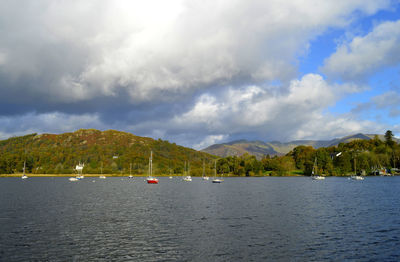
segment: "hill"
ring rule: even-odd
[[[32,173],[55,174],[66,174],[74,172],[73,168],[80,162],[85,163],[84,173],[118,173],[147,174],[150,151],[153,151],[153,165],[155,174],[179,174],[183,172],[184,162],[189,160],[191,175],[202,175],[203,158],[206,162],[207,173],[211,173],[214,156],[159,139],[155,140],[151,138],[136,136],[132,134],[113,130],[103,131],[91,129],[82,129],[72,133],[57,134],[32,134],[19,137],[15,137],[0,141],[0,173],[18,173],[22,172],[24,159],[26,160],[27,172]]]
[[[285,155],[296,147],[302,145],[311,146],[316,149],[320,148],[325,147],[335,146],[341,143],[347,143],[356,140],[369,140],[374,138],[375,134],[363,134],[359,133],[359,134],[352,135],[340,138],[336,138],[331,140],[299,140],[283,143],[275,141],[271,142],[255,141],[240,140],[227,143],[213,145],[206,148],[201,151],[222,157],[233,156],[240,156],[246,153],[253,155],[260,159],[265,155]],[[383,135],[377,135],[381,140],[385,140]]]

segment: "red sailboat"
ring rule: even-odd
[[[152,176],[152,152],[151,150],[151,155],[149,159],[149,175],[146,180],[148,184],[158,184],[158,179]]]

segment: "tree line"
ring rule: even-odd
[[[369,140],[356,140],[336,146],[315,149],[310,146],[298,146],[284,156],[271,156],[267,155],[260,159],[248,154],[240,156],[231,156],[220,158],[201,152],[186,148],[161,140],[141,140],[135,137],[137,142],[133,143],[123,134],[113,134],[113,139],[105,139],[104,144],[91,143],[91,136],[93,141],[97,141],[105,134],[93,132],[86,136],[84,140],[80,136],[78,141],[66,142],[77,138],[70,136],[50,136],[45,139],[38,139],[36,134],[13,138],[6,140],[0,141],[0,174],[21,173],[25,162],[27,173],[48,174],[73,174],[75,165],[81,162],[85,164],[83,172],[89,174],[135,174],[146,175],[148,171],[148,163],[150,151],[154,151],[153,168],[154,175],[181,175],[187,172],[195,176],[202,176],[204,167],[205,175],[211,176],[215,173],[236,176],[258,176],[271,175],[275,176],[290,175],[303,175],[310,176],[314,167],[318,174],[329,176],[339,176],[352,174],[363,171],[367,174],[372,174],[376,171],[383,168],[391,169],[396,168],[400,165],[400,146],[394,139],[392,131],[388,130],[385,134],[386,139],[382,140],[377,136]],[[185,162],[191,167],[184,171]]]
[[[311,146],[298,146],[284,156],[272,156],[266,155],[261,160],[257,160],[254,156],[246,155],[238,157],[227,157],[218,160],[218,172],[231,174],[239,176],[270,175],[288,175],[300,174],[310,176],[314,167],[316,173],[328,176],[341,176],[350,175],[356,173],[373,174],[382,169],[396,170],[400,165],[400,146],[394,139],[392,131],[388,130],[383,141],[377,136],[369,140],[356,140],[346,143],[341,143],[336,146],[315,149]]]

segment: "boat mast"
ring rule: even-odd
[[[356,167],[356,156],[354,159],[354,168],[355,176],[357,176]]]
[[[205,162],[203,158],[203,175],[202,175],[204,178],[205,174]]]
[[[151,178],[152,175],[152,152],[151,150],[151,155],[149,159],[149,174]]]
[[[312,176],[316,175],[317,171],[316,164],[317,166],[317,159],[315,156],[315,159],[312,171]]]
[[[214,176],[216,179],[216,161],[215,159],[214,172]]]

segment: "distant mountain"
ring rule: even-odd
[[[156,140],[146,137],[141,137],[129,133],[112,130],[102,131],[91,129],[82,129],[72,133],[57,134],[32,134],[18,137],[14,137],[0,141],[0,173],[15,173],[22,172],[23,163],[26,159],[27,173],[49,173],[54,174],[74,172],[73,168],[80,162],[85,164],[84,173],[117,173],[129,174],[130,170],[134,174],[147,174],[150,151],[153,151],[153,165],[155,174],[182,173],[185,161],[189,161],[191,174],[202,175],[203,158],[206,162],[206,170],[211,169],[214,157],[206,153],[183,147],[160,139]]]
[[[354,140],[361,139],[369,140],[374,138],[375,134],[363,134],[359,133],[354,135],[348,136],[342,138],[338,138],[330,140],[298,140],[285,143],[277,142],[278,141],[269,142],[255,141],[239,140],[221,144],[212,145],[200,151],[205,152],[222,157],[231,156],[238,156],[242,155],[246,153],[253,155],[260,159],[265,155],[284,155],[289,152],[296,147],[300,145],[304,145],[311,146],[317,149],[322,147],[326,147],[335,146],[341,143],[347,143]],[[377,135],[381,140],[385,140],[383,135]]]

